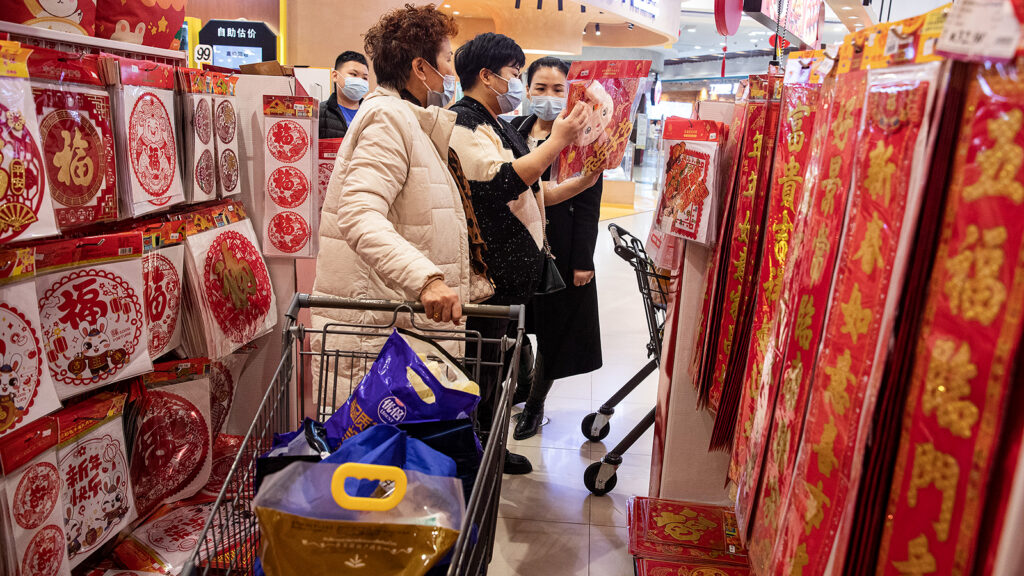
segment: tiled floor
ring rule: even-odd
[[[491,576],[628,576],[634,574],[627,548],[625,507],[628,496],[648,494],[653,431],[647,432],[625,456],[623,465],[617,471],[618,484],[612,493],[596,498],[584,487],[583,474],[587,466],[601,458],[655,405],[657,374],[651,376],[617,409],[611,423],[611,434],[601,443],[589,443],[580,432],[581,420],[606,400],[648,361],[645,351],[649,336],[643,314],[643,306],[632,267],[614,254],[606,222],[602,223],[595,259],[600,306],[604,367],[595,373],[555,382],[544,411],[550,420],[538,436],[519,443],[509,436],[510,449],[531,459],[535,472],[525,476],[505,476],[494,553],[489,572]],[[613,221],[644,240],[652,214],[645,212]],[[638,190],[638,207],[650,203],[650,185]]]

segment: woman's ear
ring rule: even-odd
[[[425,84],[427,75],[425,67],[425,60],[421,57],[417,57],[411,62],[412,74],[418,79]]]

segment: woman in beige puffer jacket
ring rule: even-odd
[[[365,98],[340,148],[323,207],[314,294],[352,298],[421,301],[428,313],[416,316],[417,327],[450,328],[461,319],[461,304],[470,300],[471,269],[466,217],[459,188],[449,168],[449,140],[455,124],[455,114],[433,104],[439,104],[453,69],[450,39],[457,31],[453,19],[429,7],[407,7],[389,12],[366,35],[366,52],[371,56],[379,87]],[[354,364],[343,359],[325,371],[327,385],[319,397],[324,409],[343,404],[371,361]],[[393,314],[367,311],[313,309],[314,330],[336,322],[366,326],[390,324]],[[373,356],[384,342],[382,338],[329,335],[326,350],[358,351]],[[325,346],[320,335],[312,338],[314,352]],[[318,355],[313,357],[312,375],[320,375]],[[459,356],[459,346],[449,342],[449,350]],[[398,324],[409,327],[408,314]]]

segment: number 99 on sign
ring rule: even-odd
[[[205,44],[199,44],[194,47],[193,56],[196,63],[212,63],[213,59],[213,53],[212,46]]]

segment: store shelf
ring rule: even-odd
[[[174,64],[184,63],[186,56],[183,51],[154,48],[141,45],[27,26],[4,21],[0,21],[0,33],[10,34],[10,39],[24,44],[80,53],[92,53],[105,52]]]

